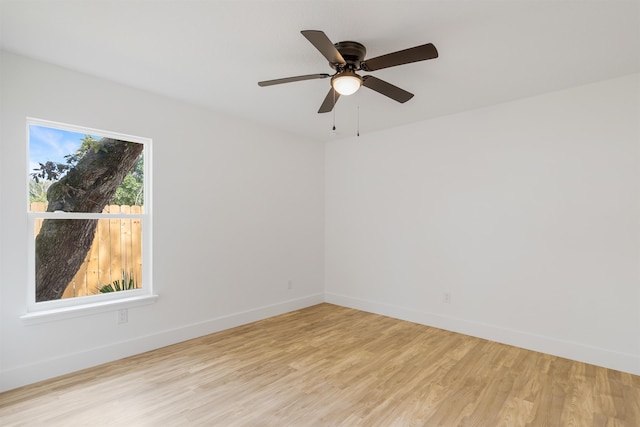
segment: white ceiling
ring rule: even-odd
[[[354,96],[341,98],[334,110],[338,136],[355,136],[359,104],[361,134],[372,131],[625,75],[640,72],[640,0],[561,1],[520,0],[434,1],[244,1],[54,0],[50,1],[0,0],[1,48],[142,89],[200,105],[318,140],[329,140],[333,114],[316,113],[330,86],[329,78],[259,88],[257,81],[315,73],[333,73],[323,56],[299,33],[304,29],[323,30],[332,41],[355,40],[367,46],[367,58],[430,42],[436,45],[440,58],[377,71],[370,73],[415,94],[414,98],[402,105],[364,87]]]

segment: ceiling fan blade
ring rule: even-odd
[[[330,112],[334,108],[335,104],[340,96],[340,94],[333,89],[333,86],[329,91],[324,100],[318,112],[319,113],[323,113]]]
[[[426,60],[433,59],[438,57],[438,52],[436,48],[433,44],[429,43],[420,46],[398,51],[366,60],[361,63],[361,68],[366,71],[373,71],[385,68]]]
[[[383,80],[377,78],[373,76],[363,76],[363,86],[373,90],[381,94],[391,98],[401,103],[406,102],[414,96],[412,93],[406,91]]]
[[[292,77],[277,79],[258,82],[258,85],[263,87],[266,86],[274,85],[293,82],[307,80],[316,79],[320,79],[330,77],[329,74],[322,73],[320,74],[316,74],[304,75]]]
[[[303,30],[301,32],[331,64],[346,64],[346,62],[340,53],[324,32],[316,30]]]

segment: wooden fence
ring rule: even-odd
[[[118,218],[99,219],[92,246],[80,268],[65,290],[62,298],[67,298],[97,294],[99,286],[111,283],[115,280],[122,280],[122,272],[134,277],[138,286],[142,284],[142,233],[141,220],[137,218],[128,219]],[[127,213],[138,214],[143,212],[143,206],[129,206],[107,205],[103,211],[105,213]],[[33,202],[30,207],[32,212],[46,212],[47,203]],[[35,236],[39,233],[43,219],[37,219],[35,223]]]

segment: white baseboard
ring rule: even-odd
[[[324,302],[324,295],[320,293],[307,296],[220,317],[194,324],[188,325],[125,341],[72,354],[27,365],[20,366],[7,371],[0,372],[0,392],[5,391],[95,366],[163,347],[267,318],[314,305]]]
[[[481,323],[435,313],[423,311],[332,293],[325,293],[325,301],[329,303],[395,318],[489,340],[513,346],[561,357],[636,375],[640,375],[640,357],[636,355],[617,352],[573,342],[561,340],[551,337],[537,335],[488,324]]]

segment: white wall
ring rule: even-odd
[[[1,258],[0,278],[0,391],[229,327],[321,302],[323,298],[323,145],[189,105],[7,53],[1,53],[1,66],[0,223]],[[27,116],[153,138],[154,253],[153,282],[160,299],[153,305],[129,309],[129,323],[117,326],[115,311],[40,324],[24,324],[19,317],[26,312],[27,235],[25,180],[27,176],[25,122]],[[293,290],[287,290],[288,281],[293,280]]]
[[[327,301],[422,323],[633,373],[640,374],[640,74],[371,134],[362,129],[360,138],[329,142],[325,152],[325,288]],[[451,292],[451,304],[442,303],[444,292]]]

